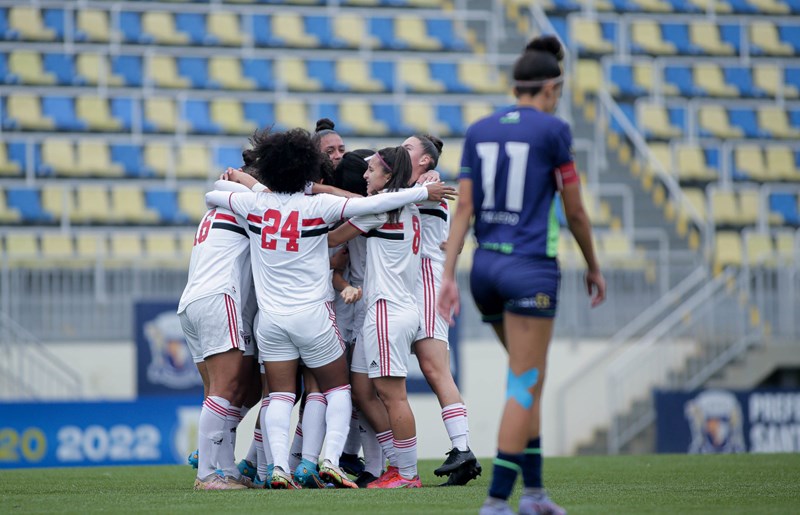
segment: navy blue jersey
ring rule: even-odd
[[[554,196],[563,184],[577,181],[572,152],[572,136],[568,124],[555,116],[527,107],[512,106],[482,119],[470,126],[465,137],[460,177],[473,180],[473,201],[475,209],[474,231],[480,248],[508,254],[541,258],[555,258],[557,249],[559,225],[555,213]]]

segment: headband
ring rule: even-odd
[[[372,159],[373,157],[377,157],[377,158],[382,165],[389,173],[393,173],[392,169],[386,162],[379,153],[380,152],[375,152],[375,154],[374,155],[367,159]]]
[[[536,80],[514,80],[513,83],[514,87],[522,88],[526,88],[539,87],[549,84],[558,84],[563,83],[564,79],[564,75],[560,75],[553,78],[542,79]]]

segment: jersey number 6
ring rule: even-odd
[[[261,248],[268,250],[276,250],[277,246],[277,240],[269,237],[274,236],[280,229],[280,237],[288,240],[286,244],[286,251],[291,252],[299,252],[299,247],[298,240],[300,236],[299,227],[299,211],[291,211],[284,224],[281,227],[281,221],[282,217],[281,212],[275,209],[268,209],[263,216],[263,226],[261,232]]]

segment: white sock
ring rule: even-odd
[[[463,403],[455,403],[442,408],[441,415],[448,434],[451,440],[452,447],[456,448],[460,451],[466,451],[469,445],[468,438],[468,426],[466,408]]]
[[[283,392],[275,392],[270,394],[269,398],[270,402],[266,412],[265,422],[267,435],[275,466],[280,467],[286,472],[294,472],[289,467],[289,447],[288,438],[291,420],[291,412],[294,405],[295,397],[295,393]]]
[[[330,461],[334,466],[338,466],[340,457],[344,448],[348,435],[352,413],[351,385],[347,384],[329,390],[324,393],[327,400],[329,408],[326,414],[326,422],[327,426],[326,437],[327,440],[325,452],[325,459]]]
[[[289,465],[292,473],[296,469],[302,459],[303,437],[302,420],[304,416],[304,412],[301,412],[292,442],[289,457]]]
[[[269,398],[267,397],[262,399],[261,408],[259,415],[262,435],[262,450],[264,454],[264,466],[265,478],[266,476],[266,469],[268,465],[274,464],[269,442],[266,422],[266,414],[269,403]]]
[[[302,428],[302,458],[314,464],[318,462],[326,432],[326,421],[327,401],[324,394],[320,393],[309,393],[306,398],[306,403],[303,413]]]
[[[379,477],[383,471],[385,461],[382,449],[377,439],[375,431],[364,416],[359,419],[361,443],[364,452],[365,470],[374,476]]]
[[[219,458],[218,467],[223,470],[226,476],[237,478],[242,476],[236,464],[235,458],[236,432],[238,425],[241,420],[241,407],[230,406],[227,411],[225,432],[227,436],[229,443],[228,447],[221,448]]]
[[[250,464],[256,465],[258,460],[258,454],[257,456],[258,449],[261,445],[259,441],[257,444],[253,438],[249,447],[246,455],[244,459]],[[244,419],[251,408],[243,407],[241,409],[241,418]]]
[[[416,436],[405,440],[393,440],[394,447],[397,454],[397,459],[399,471],[401,476],[406,479],[412,479],[417,476],[417,441]]]
[[[221,447],[228,445],[228,441],[225,437],[225,430],[228,402],[218,397],[209,397],[204,401],[199,420],[198,433],[198,478],[204,479],[214,473],[219,457]],[[220,403],[224,403],[224,408]]]
[[[388,461],[390,466],[398,467],[397,457],[393,442],[393,434],[391,430],[388,430],[381,433],[377,433],[376,436],[378,442],[382,450],[384,455]]]
[[[262,432],[259,428],[255,428],[254,431],[253,443],[256,448],[256,464],[257,478],[264,482],[266,478],[267,464],[264,449]]]
[[[361,447],[361,440],[359,424],[359,414],[357,408],[354,406],[352,411],[352,415],[350,420],[349,431],[344,448],[343,453],[354,455],[358,455]]]

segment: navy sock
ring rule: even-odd
[[[534,438],[529,441],[524,453],[522,468],[523,481],[526,488],[542,488],[542,467],[541,438]]]
[[[524,458],[524,454],[507,454],[498,451],[497,456],[493,463],[493,474],[488,496],[499,499],[507,500],[513,489],[517,476],[522,470],[522,466]]]

